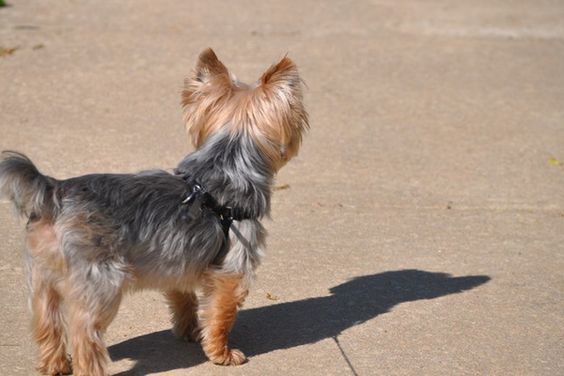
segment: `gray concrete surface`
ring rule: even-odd
[[[237,323],[231,340],[251,357],[248,365],[226,369],[208,363],[197,345],[178,342],[169,334],[168,314],[160,294],[148,291],[127,298],[107,335],[115,374],[228,375],[555,375],[564,373],[564,9],[563,1],[342,1],[338,2],[262,1],[14,1],[10,7],[0,9],[0,47],[18,49],[0,57],[0,148],[25,151],[49,174],[61,178],[91,172],[126,172],[155,167],[171,167],[190,149],[181,122],[178,92],[199,51],[211,45],[241,80],[254,81],[265,67],[287,52],[298,64],[309,87],[306,96],[312,127],[299,157],[281,172],[277,182],[291,187],[274,195],[268,252],[255,287]],[[7,202],[0,203],[0,375],[33,375],[35,348],[30,339],[21,255],[23,223],[15,219]]]

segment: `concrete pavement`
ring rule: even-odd
[[[259,278],[233,331],[232,342],[250,356],[250,363],[231,369],[208,363],[198,345],[179,342],[169,333],[168,312],[159,293],[146,292],[127,297],[107,334],[115,374],[224,375],[551,375],[564,374],[564,4],[559,1],[354,1],[332,2],[278,1],[63,1],[54,2],[14,1],[0,13],[0,111],[0,148],[25,151],[45,173],[61,178],[92,172],[128,172],[155,167],[170,168],[190,149],[182,126],[179,98],[182,83],[200,51],[209,45],[242,81],[254,81],[267,66],[286,53],[296,61],[308,86],[306,97],[312,127],[300,155],[279,174],[278,183],[290,186],[275,193],[267,256],[258,272]],[[32,375],[36,349],[31,342],[21,255],[23,222],[15,220],[8,203],[1,202],[0,213],[0,375]]]

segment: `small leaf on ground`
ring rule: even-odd
[[[291,188],[289,184],[280,184],[282,185],[278,185],[273,188],[275,191],[279,190],[283,190]]]
[[[13,54],[19,47],[0,47],[0,57],[8,56]]]
[[[266,298],[270,300],[276,301],[280,298],[267,292],[266,294]]]
[[[549,163],[550,164],[554,166],[558,166],[562,165],[562,162],[557,159],[554,157],[550,157],[548,161]]]

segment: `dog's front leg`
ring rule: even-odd
[[[210,271],[205,274],[204,279],[203,297],[201,301],[199,314],[201,333],[201,343],[204,351],[210,360],[217,364],[224,365],[240,365],[246,361],[246,357],[240,350],[228,348],[228,335],[232,328],[235,321],[238,307],[241,306],[248,292],[242,275],[225,274],[219,271]]]
[[[191,291],[186,292],[175,290],[168,290],[164,294],[169,306],[172,315],[173,333],[179,338],[191,341],[197,341],[199,336],[198,320],[197,316],[198,302],[196,294]]]

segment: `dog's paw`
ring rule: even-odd
[[[235,366],[243,364],[247,362],[247,358],[241,350],[237,349],[230,349],[226,348],[224,354],[221,356],[215,357],[211,359],[215,364],[227,366]]]
[[[42,362],[38,365],[37,370],[40,374],[45,375],[68,375],[72,374],[72,369],[71,360],[66,356],[59,359],[52,361],[48,363],[46,362]]]

